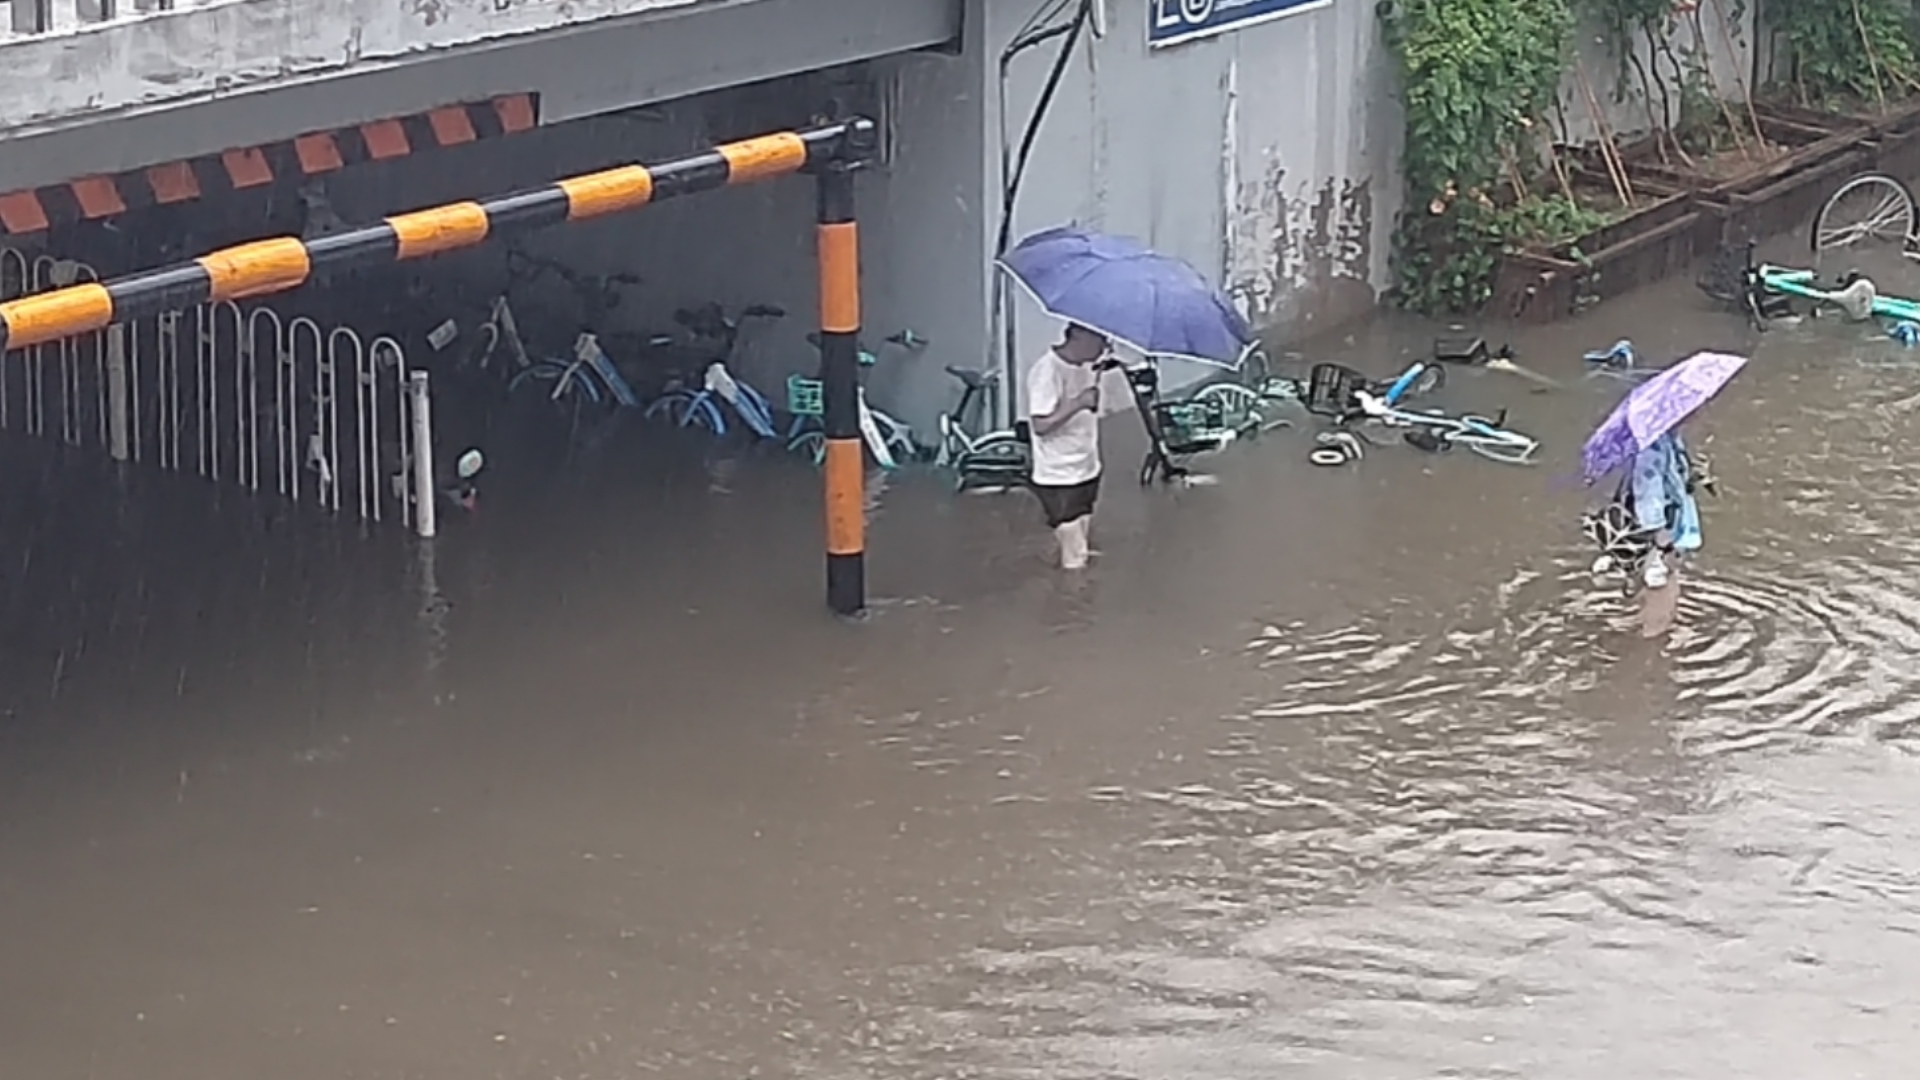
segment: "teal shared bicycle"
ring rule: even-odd
[[[1816,312],[1833,308],[1852,321],[1861,322],[1878,317],[1897,323],[1920,323],[1920,301],[1882,294],[1872,280],[1853,271],[1830,283],[1821,282],[1815,270],[1754,262],[1754,242],[1748,241],[1736,262],[1724,251],[1695,284],[1712,299],[1740,308],[1758,330],[1765,330],[1771,321],[1795,314],[1795,301],[1808,302]]]

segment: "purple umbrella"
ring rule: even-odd
[[[1630,463],[1633,457],[1676,427],[1715,396],[1747,362],[1747,358],[1729,354],[1701,352],[1671,365],[1635,387],[1588,439],[1583,450],[1583,475],[1589,484]]]
[[[1235,307],[1187,262],[1153,252],[1134,240],[1059,226],[1026,237],[998,262],[1052,316],[1093,329],[1148,356],[1178,358],[1237,369],[1254,337]]]

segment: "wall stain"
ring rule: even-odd
[[[431,27],[445,20],[448,16],[446,0],[408,0],[411,11],[423,21],[424,25]]]
[[[1372,309],[1376,299],[1368,278],[1372,261],[1373,197],[1370,179],[1326,178],[1315,187],[1289,183],[1288,172],[1269,151],[1263,177],[1240,185],[1235,207],[1234,250],[1230,261],[1229,290],[1244,306],[1254,323],[1276,342],[1292,341],[1363,315]]]

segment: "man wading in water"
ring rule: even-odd
[[[1027,399],[1032,432],[1032,485],[1059,546],[1061,567],[1070,571],[1084,568],[1090,556],[1089,527],[1099,491],[1101,468],[1099,448],[1099,375],[1094,365],[1110,351],[1108,338],[1084,327],[1069,324],[1061,341],[1036,360],[1027,375]]]

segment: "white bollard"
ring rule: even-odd
[[[416,532],[424,539],[436,536],[437,499],[434,483],[431,410],[428,372],[417,370],[409,373],[409,394]]]

